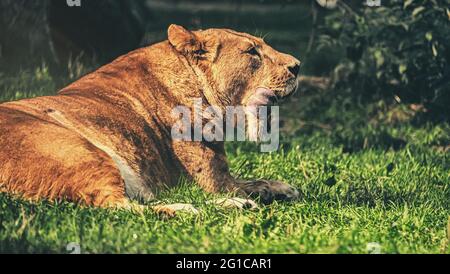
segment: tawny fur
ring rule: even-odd
[[[246,195],[257,194],[268,200],[279,195],[289,198],[296,196],[295,190],[281,183],[266,181],[241,182],[230,175],[222,142],[173,142],[170,133],[175,118],[171,116],[171,110],[178,105],[192,106],[192,98],[202,98],[204,103],[224,107],[228,105],[245,105],[247,99],[257,87],[266,87],[275,91],[279,97],[287,96],[295,90],[296,76],[289,71],[289,67],[299,65],[298,59],[276,51],[259,38],[225,29],[215,29],[191,32],[173,24],[168,30],[169,40],[131,52],[87,75],[63,89],[56,95],[0,104],[0,190],[32,199],[65,199],[93,206],[123,206],[131,199],[151,201],[159,190],[176,185],[182,175],[194,180],[208,192],[231,191]],[[259,56],[251,56],[245,51],[253,46],[257,48]]]

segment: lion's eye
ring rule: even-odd
[[[256,56],[260,56],[259,52],[257,51],[256,47],[253,47],[249,48],[249,49],[245,51],[245,53]]]

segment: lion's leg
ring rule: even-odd
[[[299,195],[298,191],[294,188],[284,183],[275,181],[261,180],[245,181],[236,179],[231,176],[226,159],[223,144],[209,145],[208,146],[203,143],[197,142],[179,142],[174,145],[175,151],[191,177],[205,190],[212,193],[225,192],[229,192],[246,197],[259,198],[262,203],[270,203],[276,200],[281,200],[288,201],[297,199]],[[252,207],[251,202],[247,203],[243,202],[244,207]],[[224,203],[228,205],[233,204],[243,204],[239,202],[235,203],[232,201]]]
[[[52,200],[63,199],[90,206],[106,207],[122,205],[126,199],[125,190],[125,185],[120,173],[115,164],[109,156],[79,135],[64,127],[12,109],[4,109],[0,116],[1,125],[0,138],[0,146],[2,150],[0,154],[0,184],[3,191],[32,200],[47,199]]]
[[[34,201],[43,199],[54,200],[67,200],[84,205],[107,208],[123,209],[141,212],[148,208],[157,212],[172,215],[176,212],[182,210],[197,212],[191,205],[176,204],[172,205],[161,205],[150,207],[140,205],[127,197],[125,190],[125,183],[119,170],[111,157],[75,132],[57,124],[39,119],[31,115],[25,115],[20,111],[7,109],[0,113],[0,146],[2,150],[0,154],[0,192],[5,192],[26,199]]]

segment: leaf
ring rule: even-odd
[[[402,22],[402,23],[399,24],[404,28],[405,31],[409,31],[409,27],[408,24]]]
[[[381,51],[380,50],[376,50],[374,53],[375,61],[376,59],[376,65],[378,69],[380,67],[384,64],[385,60],[383,55]]]
[[[447,17],[448,15],[448,19],[450,22],[450,10],[448,9],[446,9]]]
[[[377,71],[376,75],[377,79],[381,79],[381,78],[383,74],[383,72],[381,71]]]
[[[403,9],[406,9],[411,3],[412,5],[413,0],[407,0],[404,2]]]
[[[425,37],[427,41],[431,41],[433,37],[432,32],[427,32],[425,36]]]
[[[407,65],[405,64],[400,64],[399,67],[399,72],[400,74],[404,74],[405,73],[407,69]]]
[[[438,52],[436,46],[436,44],[433,44],[432,47],[433,56],[436,57],[438,56]]]
[[[412,16],[415,17],[419,14],[424,10],[425,10],[425,7],[421,6],[416,8],[415,8],[412,13]]]

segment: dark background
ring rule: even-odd
[[[0,70],[7,72],[14,71],[45,62],[54,70],[64,69],[69,59],[80,57],[83,62],[93,64],[102,64],[137,47],[148,45],[166,39],[166,29],[173,22],[191,29],[203,29],[212,27],[233,29],[265,37],[268,42],[279,50],[292,54],[306,62],[309,38],[313,23],[311,1],[230,0],[220,1],[139,0],[130,1],[124,0],[81,0],[81,7],[69,7],[64,0],[42,0],[38,1],[16,0],[1,0],[0,5],[0,31],[1,59]],[[307,61],[303,68],[316,74],[323,73],[323,67],[334,63],[332,58],[322,58],[315,68]],[[327,11],[323,9],[319,17],[321,18]]]

